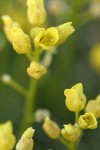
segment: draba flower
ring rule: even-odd
[[[86,97],[83,92],[83,85],[80,83],[79,83],[75,85],[70,89],[66,89],[64,90],[64,94],[66,97],[65,103],[67,107],[70,111],[77,112],[81,111],[83,108],[84,110],[84,108],[86,104]]]
[[[16,140],[16,138],[13,133],[13,129],[12,122],[11,121],[7,121],[7,122],[0,124],[0,150],[12,150],[15,144]]]
[[[57,123],[53,121],[48,117],[46,117],[44,122],[43,125],[43,129],[48,136],[53,139],[57,139],[60,133],[60,128]]]
[[[32,138],[34,134],[34,132],[35,130],[31,128],[33,127],[29,127],[23,134],[21,137],[21,138],[18,142],[16,146],[16,150],[32,150],[34,143]]]
[[[96,114],[90,113],[85,113],[85,114],[80,116],[79,119],[79,123],[78,123],[80,128],[85,129],[93,129],[97,128],[97,121],[95,115]]]
[[[22,29],[17,27],[13,27],[11,30],[11,41],[14,49],[17,53],[22,54],[26,54],[31,52],[31,42],[30,37],[26,34],[24,33]]]
[[[86,106],[85,111],[86,112],[90,112],[95,114],[96,118],[99,118],[100,116],[100,93],[96,98],[95,100],[89,100]]]
[[[34,77],[36,79],[40,79],[47,71],[45,67],[39,64],[35,61],[32,61],[30,65],[27,69],[27,72],[30,77]]]
[[[68,140],[70,142],[74,142],[78,140],[81,134],[81,130],[77,127],[73,125],[69,124],[68,125],[64,125],[64,127],[61,131],[61,133],[65,140]]]
[[[41,48],[45,49],[43,50],[47,50],[49,49],[53,47],[51,46],[55,46],[63,43],[74,31],[75,30],[73,26],[72,27],[72,22],[68,22],[58,26],[59,27],[51,27],[47,29],[43,28],[36,27],[31,30],[31,33],[30,33],[36,47]]]
[[[12,27],[20,27],[19,23],[12,20],[12,18],[8,15],[3,15],[2,18],[2,20],[4,24],[4,31],[9,42],[11,42],[11,31]]]
[[[28,19],[30,23],[31,24],[36,26],[40,26],[43,25],[46,19],[46,12],[44,6],[44,0],[27,0],[27,8],[28,6],[27,13]]]

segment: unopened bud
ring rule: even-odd
[[[57,27],[59,36],[59,40],[58,40],[57,44],[61,44],[72,34],[75,30],[73,26],[72,27],[72,22],[68,22],[66,23],[65,23],[61,25],[60,25]]]
[[[30,53],[31,49],[31,41],[29,36],[23,32],[21,28],[15,27],[14,26],[11,30],[11,39],[13,47],[16,52],[20,54],[25,54]]]
[[[79,127],[83,129],[93,129],[97,128],[97,121],[95,115],[96,114],[90,113],[85,113],[85,114],[80,116],[79,119]]]
[[[0,150],[12,150],[14,147],[16,140],[16,138],[13,133],[13,129],[12,122],[11,121],[7,121],[7,122],[0,124]]]
[[[34,131],[36,130],[32,129],[32,127],[31,127],[27,129],[23,134],[21,138],[18,142],[16,146],[16,150],[32,150],[34,143],[32,138],[34,134]]]
[[[11,42],[11,31],[12,27],[20,27],[19,23],[16,22],[12,20],[12,18],[8,15],[3,15],[2,18],[4,25],[4,31],[6,35],[8,40]]]
[[[85,111],[86,112],[90,112],[95,114],[96,118],[99,118],[100,116],[100,95],[98,95],[95,100],[89,100],[86,106]]]
[[[34,61],[32,61],[30,65],[31,66],[27,68],[27,72],[29,76],[34,77],[36,79],[40,79],[47,71],[45,67],[41,65]]]
[[[75,85],[70,89],[66,89],[64,90],[64,94],[66,97],[66,101],[65,102],[67,107],[70,111],[77,112],[81,111],[83,108],[84,110],[84,108],[86,104],[86,98],[83,92],[83,85],[80,83],[79,83]]]
[[[43,25],[46,19],[46,12],[44,6],[44,0],[27,0],[27,8],[28,6],[27,14],[29,22],[33,25],[39,26]]]
[[[43,128],[45,132],[49,137],[53,139],[57,139],[60,133],[60,126],[59,128],[58,124],[51,120],[49,119],[51,118],[47,117],[46,118],[43,124]]]
[[[2,82],[6,84],[8,84],[11,80],[11,76],[8,74],[3,74],[0,79],[1,79]]]
[[[50,114],[49,110],[45,109],[38,109],[37,111],[36,109],[35,116],[35,120],[36,122],[40,122],[44,121],[44,120],[48,115],[50,117],[51,114]]]
[[[78,140],[81,134],[81,130],[77,127],[74,126],[70,124],[66,125],[64,125],[64,129],[61,130],[61,133],[64,138],[70,142],[74,142]]]

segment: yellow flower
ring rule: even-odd
[[[100,96],[99,94],[95,100],[92,100],[88,101],[87,106],[86,104],[85,112],[90,112],[95,114],[96,118],[99,118],[100,116]]]
[[[12,150],[14,146],[16,141],[16,137],[14,136],[13,131],[12,123],[9,121],[5,122],[7,123],[0,124],[0,150]]]
[[[34,61],[32,61],[30,65],[31,66],[27,68],[27,72],[29,76],[34,77],[36,79],[40,79],[47,71],[44,66],[41,65]]]
[[[44,6],[44,0],[27,0],[27,8],[28,6],[27,14],[29,22],[34,25],[39,26],[43,25],[46,19],[46,12]]]
[[[91,65],[95,70],[96,71],[99,73],[100,73],[100,43],[98,44],[97,44],[91,49],[89,57],[90,57],[90,63]]]
[[[31,50],[31,41],[29,36],[23,32],[21,28],[15,27],[14,26],[11,30],[11,39],[13,47],[16,52],[20,54],[26,54],[30,52]]]
[[[72,25],[71,27],[72,22],[67,22],[69,23],[66,23],[57,27],[51,27],[46,30],[45,28],[37,28],[37,27],[32,29],[30,35],[31,33],[31,36],[33,39],[35,46],[39,48],[44,48],[42,49],[47,50],[51,48],[53,47],[51,46],[55,46],[60,44],[64,42],[74,31],[74,29]]]
[[[79,83],[75,85],[70,89],[66,89],[64,90],[64,94],[66,97],[66,98],[65,102],[67,107],[70,111],[77,112],[81,111],[83,108],[84,110],[84,108],[86,104],[86,98],[83,92],[83,87],[81,83]]]
[[[97,128],[97,121],[95,115],[96,114],[90,113],[85,113],[85,114],[80,116],[79,119],[79,127],[83,129],[93,129]]]
[[[70,142],[74,142],[78,140],[81,134],[81,130],[77,127],[74,126],[70,124],[66,125],[64,125],[64,129],[61,130],[61,133],[64,138]]]
[[[58,125],[58,124],[51,120],[50,119],[49,117],[46,117],[44,123],[43,124],[43,128],[45,132],[49,137],[53,139],[57,139],[60,133],[60,129]]]
[[[20,27],[20,26],[17,22],[13,21],[11,17],[8,15],[3,15],[2,18],[2,20],[4,24],[4,31],[8,40],[9,40],[10,43],[11,41],[11,28],[14,27]]]
[[[36,130],[32,129],[32,127],[31,127],[27,129],[23,134],[21,138],[18,142],[16,146],[16,150],[32,150],[34,143],[32,138],[34,134],[34,131]]]

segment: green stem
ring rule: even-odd
[[[33,61],[33,58],[31,54],[26,54],[26,55],[30,62]]]
[[[19,133],[20,136],[23,132],[25,130],[30,126],[34,119],[33,117],[33,113],[35,108],[35,99],[37,86],[37,82],[34,78],[30,78],[29,91],[26,97],[24,109],[23,119],[21,125]]]
[[[60,136],[58,138],[59,142],[60,142],[69,150],[77,150],[76,143],[74,141],[73,143],[66,141]]]
[[[26,97],[26,96],[28,92],[25,88],[20,85],[20,84],[13,80],[12,80],[6,85],[8,85],[13,88],[21,94]]]
[[[69,148],[69,143],[66,141],[60,136],[58,137],[58,141],[64,145],[65,147]]]
[[[69,150],[77,150],[77,148],[76,143],[70,143],[70,145]]]
[[[33,78],[30,78],[29,88],[28,89],[28,93],[27,93],[25,102],[23,118],[21,124],[20,130],[19,131],[19,135],[17,136],[20,136],[23,132],[25,130],[31,125],[34,120],[33,114],[35,107],[35,99],[37,87],[37,80],[32,77]],[[37,61],[39,61],[40,55],[40,54],[39,50],[35,50],[34,56],[34,60]],[[32,59],[33,59],[32,55],[34,54],[32,54],[30,55]]]

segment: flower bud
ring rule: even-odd
[[[40,122],[44,121],[44,120],[48,115],[50,117],[51,114],[50,114],[49,110],[45,109],[40,109],[36,110],[36,111],[34,115],[35,115],[35,120],[36,122]]]
[[[11,39],[13,47],[16,52],[20,54],[25,54],[30,53],[31,49],[31,41],[29,36],[23,32],[21,28],[15,27],[14,26],[11,30]]]
[[[60,25],[57,27],[59,36],[59,40],[58,40],[57,44],[61,44],[72,34],[75,30],[73,26],[72,27],[72,22],[67,22],[69,23],[65,23],[61,25]]]
[[[51,120],[49,119],[51,118],[47,117],[46,118],[43,124],[43,128],[45,132],[49,137],[53,139],[57,139],[60,133],[60,126],[59,128],[58,124]]]
[[[34,61],[32,61],[30,65],[31,66],[27,68],[27,72],[30,77],[34,77],[36,79],[40,79],[47,71],[44,66],[41,65]]]
[[[85,113],[85,114],[80,116],[79,119],[79,127],[83,129],[93,129],[97,128],[97,121],[95,115],[92,113]]]
[[[1,81],[6,84],[10,84],[8,83],[12,80],[10,75],[8,74],[3,74],[1,77]]]
[[[28,8],[27,13],[28,19],[30,23],[31,24],[36,26],[40,26],[43,25],[46,19],[46,12],[44,6],[44,0],[27,0],[27,6]]]
[[[18,142],[16,146],[16,150],[32,150],[34,144],[33,141],[32,136],[33,138],[34,132],[35,130],[31,128],[33,127],[31,127],[27,129],[23,134],[21,138]]]
[[[85,111],[86,112],[90,112],[95,114],[96,118],[99,118],[100,116],[100,96],[99,94],[95,100],[89,100],[86,106]]]
[[[83,87],[81,83],[79,83],[75,85],[70,89],[66,89],[64,90],[64,94],[66,97],[66,101],[65,102],[67,107],[70,111],[77,112],[81,111],[83,108],[84,110],[84,108],[86,104],[86,98],[83,92]]]
[[[11,41],[11,28],[14,27],[20,27],[20,26],[16,21],[15,23],[9,15],[3,15],[2,18],[4,25],[4,31],[8,40],[9,40],[10,43]]]
[[[14,136],[13,131],[12,123],[9,121],[5,122],[7,123],[0,124],[0,150],[9,150],[13,149],[16,141],[16,137]]]
[[[66,125],[64,125],[64,129],[61,130],[61,133],[64,138],[70,142],[74,142],[78,140],[81,134],[81,130],[77,127],[74,126],[70,124]]]

